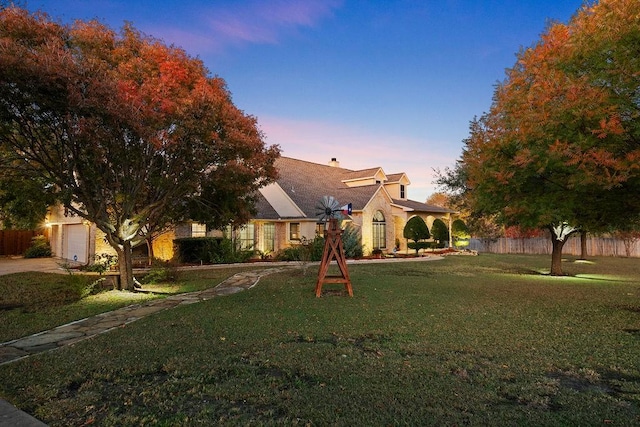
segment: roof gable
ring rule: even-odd
[[[387,175],[387,183],[399,183],[405,185],[410,185],[410,181],[406,173],[402,172],[403,173],[398,173]]]
[[[342,182],[351,187],[354,187],[360,185],[369,185],[383,182],[387,180],[387,177],[382,168],[379,167],[362,170],[348,172]]]
[[[323,196],[334,196],[341,205],[351,203],[354,211],[362,211],[377,193],[382,191],[389,203],[408,210],[424,211],[428,205],[408,200],[395,200],[384,187],[384,182],[390,179],[394,182],[409,183],[408,179],[404,173],[395,174],[387,176],[380,167],[355,171],[339,167],[326,165],[285,157],[281,157],[276,160],[275,165],[279,173],[277,184],[273,184],[260,190],[261,197],[257,206],[258,212],[258,218],[315,218],[318,204]],[[449,212],[438,207],[430,212]]]
[[[259,191],[280,218],[301,217],[307,216],[286,193],[277,182],[275,182],[259,189]]]

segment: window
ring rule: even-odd
[[[290,223],[289,238],[291,240],[300,240],[300,223]]]
[[[250,223],[245,225],[240,228],[239,233],[239,241],[241,250],[249,250],[253,249],[255,244],[254,233],[254,224]]]
[[[400,184],[400,197],[401,199],[405,199],[406,197],[405,189],[405,185],[404,184]]]
[[[377,211],[374,216],[372,224],[373,238],[373,249],[382,249],[386,248],[386,225],[384,216],[381,211]]]
[[[206,237],[206,225],[204,224],[192,223],[191,226],[191,237]]]
[[[264,252],[273,252],[275,248],[275,223],[265,223],[263,227],[264,248],[263,249]]]
[[[326,223],[322,222],[323,223],[317,223],[316,226],[316,230],[315,232],[316,236],[324,237],[324,232],[326,228]]]

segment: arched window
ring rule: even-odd
[[[386,248],[386,224],[384,215],[381,211],[377,211],[373,217],[372,223],[373,239],[373,249],[382,249]]]

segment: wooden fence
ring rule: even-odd
[[[502,253],[525,254],[551,254],[552,250],[552,245],[549,237],[542,237],[538,238],[528,238],[524,239],[502,238],[496,240],[476,239],[471,239],[470,244],[468,248],[479,252]],[[640,242],[625,242],[621,239],[617,239],[604,237],[587,237],[587,256],[601,256],[640,257]],[[581,255],[581,250],[580,235],[569,237],[563,248],[563,254],[577,256]]]
[[[0,230],[0,256],[17,255],[22,255],[31,245],[31,239],[40,233],[30,230]]]

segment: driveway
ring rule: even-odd
[[[33,258],[27,259],[20,257],[0,257],[0,275],[4,275],[21,272],[42,272],[66,274],[66,271],[60,266],[65,262],[57,258]]]

